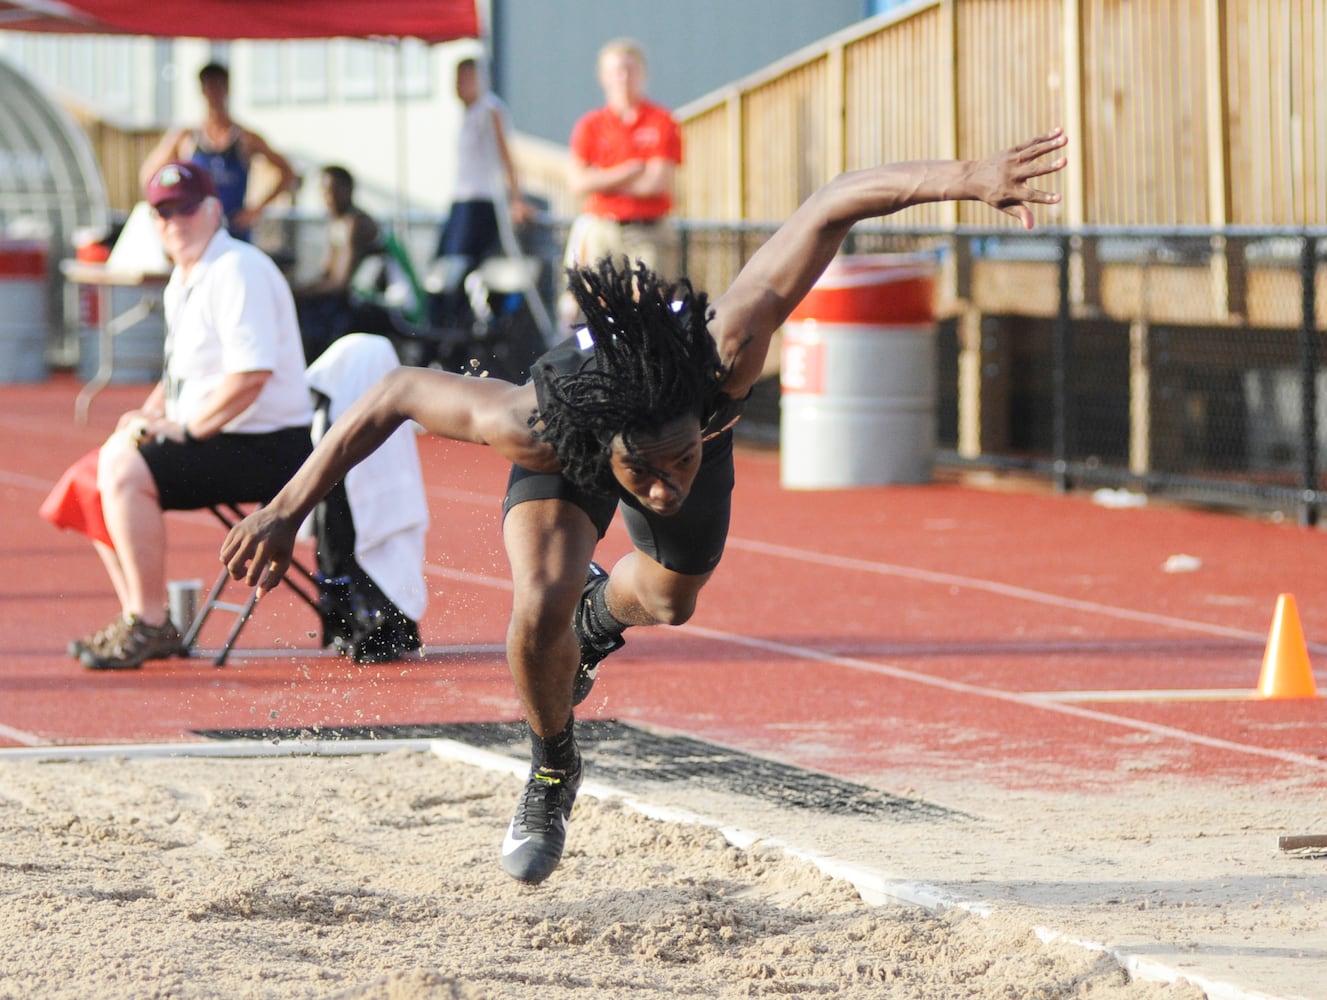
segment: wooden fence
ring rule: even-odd
[[[679,177],[678,215],[705,220],[781,220],[818,186],[840,171],[898,159],[980,156],[1056,124],[1064,126],[1073,140],[1071,164],[1063,179],[1064,202],[1053,221],[1066,225],[1327,225],[1327,0],[920,0],[845,30],[723,90],[677,109],[685,134],[687,165]],[[909,224],[992,223],[992,214],[978,205],[913,209]]]

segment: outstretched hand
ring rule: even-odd
[[[231,529],[221,547],[220,557],[232,579],[257,587],[259,597],[275,588],[291,563],[298,526],[290,524],[267,508],[262,508],[249,515]]]
[[[1030,204],[1058,204],[1062,197],[1057,193],[1032,187],[1028,181],[1063,170],[1067,162],[1067,158],[1044,159],[1052,152],[1065,146],[1068,141],[1062,129],[1057,129],[1007,150],[973,162],[970,180],[978,199],[1018,219],[1025,229],[1033,229],[1034,220]]]

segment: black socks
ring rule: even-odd
[[[535,769],[544,768],[567,772],[575,770],[580,763],[580,755],[574,735],[574,716],[572,714],[563,730],[554,736],[547,738],[540,737],[531,730],[530,736],[531,740],[532,765]]]
[[[628,625],[615,618],[608,609],[606,601],[606,594],[609,577],[605,575],[593,587],[588,599],[582,598],[584,609],[584,622],[587,632],[586,636],[598,649],[612,651],[622,644],[618,641]]]

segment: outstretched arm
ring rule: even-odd
[[[533,385],[517,386],[495,379],[474,378],[427,369],[402,367],[383,377],[333,423],[308,459],[271,502],[233,527],[223,543],[220,555],[232,578],[258,587],[261,594],[275,587],[291,562],[297,530],[317,504],[357,464],[382,445],[403,422],[415,420],[428,432],[455,440],[491,445],[512,461],[537,469],[557,469],[551,450],[533,441],[527,421],[536,406]]]
[[[139,178],[141,188],[145,189],[149,181],[161,167],[172,160],[184,158],[183,147],[188,131],[180,128],[173,128],[166,131],[158,142],[148,154],[140,167]]]
[[[1003,152],[974,161],[916,161],[885,165],[843,174],[814,193],[754,255],[715,304],[715,317],[709,324],[728,372],[724,390],[736,399],[745,396],[761,373],[772,335],[824,271],[854,224],[866,219],[889,215],[914,205],[939,201],[978,200],[1016,217],[1028,230],[1034,226],[1031,204],[1057,204],[1060,195],[1031,186],[1032,180],[1063,169],[1065,157],[1046,158],[1068,142],[1061,129],[1057,129]]]

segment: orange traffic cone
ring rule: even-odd
[[[1307,647],[1293,595],[1281,594],[1278,598],[1263,662],[1257,694],[1264,698],[1313,698],[1318,694],[1308,657]]]

